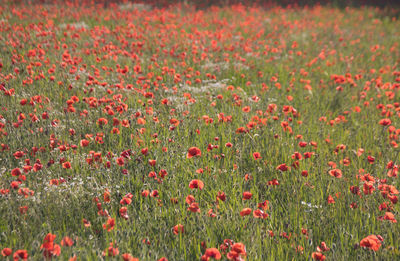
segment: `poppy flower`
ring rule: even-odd
[[[221,259],[221,255],[218,249],[216,248],[207,248],[202,258],[202,260],[209,260],[209,258],[212,258],[216,260],[220,260]]]
[[[150,197],[157,198],[155,197],[159,197],[159,193],[158,190],[154,190],[150,193]]]
[[[89,145],[89,141],[85,139],[82,139],[80,142],[80,146],[83,147],[87,147]]]
[[[64,162],[62,165],[63,168],[66,169],[71,169],[71,163],[67,161],[68,162]]]
[[[148,160],[149,165],[151,166],[155,166],[156,164],[156,160],[152,159],[150,160]]]
[[[71,246],[75,243],[74,242],[70,237],[66,236],[62,239],[61,244],[61,246]]]
[[[200,211],[200,209],[198,203],[194,202],[190,204],[188,208],[188,210],[194,213],[199,213]]]
[[[246,216],[251,214],[252,210],[251,208],[244,208],[244,210],[243,208],[241,212],[240,210],[240,216]]]
[[[121,255],[121,256],[124,261],[139,261],[139,260],[138,258],[134,258],[131,254],[127,253],[125,253]]]
[[[185,200],[186,203],[190,205],[191,203],[195,202],[195,199],[193,195],[188,195]]]
[[[106,250],[107,252],[103,254],[107,254],[107,256],[114,257],[118,255],[119,253],[119,252],[118,248],[114,247],[112,242],[111,244],[110,242],[110,244],[107,250]]]
[[[253,217],[255,218],[259,218],[266,219],[269,215],[262,210],[261,209],[257,209],[253,211]]]
[[[217,195],[217,200],[225,201],[226,200],[226,196],[224,192],[220,191],[219,191]]]
[[[241,260],[243,259],[241,258],[246,256],[246,251],[245,247],[243,243],[236,243],[232,245],[231,250],[227,255],[227,258],[230,260]]]
[[[180,224],[179,224],[175,226],[174,225],[173,232],[176,236],[177,235],[180,233],[184,233],[184,226]]]
[[[329,175],[330,175],[337,178],[341,178],[342,176],[342,171],[339,169],[333,169],[329,171]]]
[[[195,147],[191,147],[188,149],[187,158],[198,157],[202,156],[201,155],[201,150],[199,148]]]
[[[58,244],[54,244],[54,241],[56,237],[57,236],[50,233],[45,236],[44,241],[40,248],[40,249],[44,249],[43,254],[44,257],[46,258],[50,258],[54,256],[59,256],[61,251],[61,249],[59,245]]]
[[[1,252],[2,256],[6,257],[11,255],[12,253],[12,249],[10,248],[4,248]]]
[[[253,155],[254,160],[257,160],[262,158],[260,153],[258,152],[254,152]]]
[[[115,219],[111,218],[108,218],[107,222],[104,224],[103,225],[103,229],[108,231],[109,232],[114,229],[115,225]]]
[[[276,169],[281,171],[284,172],[289,170],[289,167],[284,163],[285,164],[280,164],[280,165],[276,167]]]
[[[377,235],[370,235],[360,241],[360,246],[363,247],[369,248],[375,251],[379,250],[379,249],[382,244],[383,239],[381,236]]]
[[[330,195],[329,195],[327,200],[328,204],[334,204],[335,202],[334,198]]]
[[[392,123],[390,119],[386,118],[385,119],[381,119],[379,122],[380,125],[385,126],[391,125],[391,123]]]
[[[385,214],[383,218],[384,220],[388,220],[392,222],[393,223],[397,223],[397,219],[396,221],[394,214],[390,212],[385,212]]]
[[[189,187],[191,189],[195,189],[197,188],[201,190],[204,188],[204,183],[200,180],[195,179],[191,181],[190,180]]]
[[[320,242],[322,243],[318,246],[317,247],[317,251],[320,252],[325,252],[330,250],[330,248],[328,248],[325,242]]]
[[[14,176],[18,176],[22,174],[19,168],[15,168],[11,171],[11,175]]]
[[[312,258],[315,260],[320,260],[322,261],[326,259],[326,257],[320,252],[313,252],[312,254]]]
[[[248,200],[252,198],[252,193],[248,191],[244,191],[246,192],[243,192],[243,200]]]
[[[13,255],[13,257],[14,261],[22,259],[20,260],[27,260],[28,258],[28,254],[26,250],[17,250]]]

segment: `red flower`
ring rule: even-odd
[[[369,248],[375,251],[377,251],[380,247],[382,244],[383,238],[380,236],[374,235],[370,235],[360,241],[360,246],[363,247]]]
[[[217,195],[217,200],[225,201],[226,200],[226,196],[224,192],[220,191],[219,191]]]
[[[252,198],[252,193],[248,191],[244,191],[246,192],[243,192],[243,198],[244,200],[248,200]]]
[[[198,157],[202,156],[201,155],[201,150],[199,148],[195,147],[191,147],[188,149],[187,158]]]
[[[61,246],[71,246],[75,243],[74,242],[70,237],[66,236],[62,239],[61,244]]]
[[[139,260],[138,258],[134,258],[131,254],[127,253],[125,253],[120,256],[122,257],[124,261],[139,261]]]
[[[316,260],[322,260],[322,261],[326,259],[326,258],[322,253],[318,252],[313,252],[312,254],[312,258]]]
[[[129,217],[127,213],[127,207],[121,207],[119,211],[121,217],[127,220]]]
[[[152,159],[153,160],[149,160],[148,162],[150,166],[155,166],[156,164],[156,160]]]
[[[333,169],[329,171],[329,175],[330,175],[337,178],[341,178],[342,176],[342,171],[339,169]]]
[[[180,233],[184,233],[184,226],[180,224],[179,224],[175,226],[174,225],[173,232],[176,236],[177,235]]]
[[[397,223],[397,219],[396,221],[394,214],[390,212],[385,212],[385,214],[383,218],[384,220],[388,220],[392,222],[393,223]]]
[[[110,243],[110,246],[108,248],[106,254],[107,252],[107,256],[115,257],[116,256],[120,253],[119,252],[118,248],[114,248],[113,245],[113,243]]]
[[[7,257],[5,256],[10,256],[12,253],[12,249],[10,248],[4,248],[1,252],[2,256]]]
[[[61,249],[59,245],[58,244],[54,244],[54,241],[56,237],[57,236],[50,233],[45,236],[43,244],[41,245],[41,249],[43,249],[44,247],[43,256],[46,258],[50,258],[54,256],[59,256],[61,251]]]
[[[202,190],[204,186],[204,183],[200,180],[195,179],[193,180],[189,183],[189,188],[192,189],[198,188],[198,189]]]
[[[252,209],[250,208],[244,208],[240,213],[240,214],[242,217],[245,216],[250,215],[252,211]]]
[[[254,152],[253,155],[254,160],[257,160],[262,158],[260,153],[258,152]]]
[[[289,167],[284,163],[285,164],[280,164],[279,167],[278,165],[276,169],[282,171],[283,172],[289,170]]]
[[[11,171],[11,175],[14,176],[18,176],[22,174],[19,168],[15,168]]]
[[[62,165],[63,168],[67,169],[71,169],[71,163],[69,162],[64,162]]]
[[[123,157],[118,158],[116,159],[116,163],[121,166],[125,165],[124,164],[124,160]]]
[[[27,260],[28,258],[28,254],[26,250],[17,250],[14,254],[13,256],[14,260],[15,261],[22,259],[23,260]]]
[[[391,125],[391,123],[392,123],[390,119],[386,118],[379,121],[379,123],[380,125],[385,126]]]
[[[85,139],[82,139],[80,142],[80,146],[83,147],[87,147],[89,145],[89,141]]]
[[[243,243],[236,243],[232,245],[231,250],[227,255],[227,258],[230,260],[242,260],[241,256],[246,256],[246,251],[245,247]]]
[[[221,255],[218,249],[216,248],[207,248],[202,258],[202,260],[208,260],[210,258],[214,258],[215,260],[219,260],[221,259]]]
[[[107,222],[104,224],[103,225],[103,229],[107,230],[108,232],[114,229],[115,223],[115,219],[111,218],[108,218]]]
[[[255,218],[259,218],[266,219],[269,215],[262,210],[258,209],[257,209],[253,211],[253,217]]]
[[[200,209],[198,203],[193,202],[193,203],[190,204],[188,208],[188,210],[194,213],[199,212],[200,212]]]

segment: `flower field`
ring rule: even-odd
[[[400,23],[395,10],[366,7],[340,9],[330,6],[295,7],[227,5],[198,8],[186,3],[165,7],[127,2],[104,5],[86,2],[57,4],[46,3],[29,5],[6,0],[0,9],[0,260],[326,260],[396,260],[400,258],[399,195],[400,153]]]

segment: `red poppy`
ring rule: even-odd
[[[191,189],[195,189],[197,188],[201,190],[204,188],[204,184],[201,180],[195,179],[191,181],[190,180],[189,187]]]
[[[115,225],[115,219],[111,218],[108,218],[107,222],[104,224],[103,225],[103,229],[108,231],[108,232],[114,229]]]
[[[184,226],[180,224],[179,224],[175,226],[174,225],[173,232],[176,236],[177,235],[180,233],[184,233]]]
[[[243,192],[243,198],[244,200],[248,200],[252,198],[252,193],[248,191],[244,191],[246,192]]]
[[[87,147],[89,145],[89,141],[85,139],[82,139],[80,142],[80,146],[83,147]]]
[[[44,257],[46,258],[50,258],[54,256],[59,256],[61,251],[61,249],[59,245],[58,244],[54,244],[54,241],[56,237],[57,236],[50,233],[45,236],[44,241],[40,248],[40,249],[44,249],[43,254]]]
[[[138,258],[134,258],[131,254],[127,253],[125,253],[120,256],[122,257],[124,261],[139,261],[139,260]]]
[[[153,160],[149,160],[148,162],[150,166],[155,166],[156,164],[156,160],[152,159]]]
[[[13,255],[14,261],[21,260],[19,259],[26,260],[28,259],[28,254],[26,250],[17,250]]]
[[[19,168],[15,168],[11,171],[11,175],[14,176],[18,176],[22,174]]]
[[[250,215],[252,211],[252,209],[250,208],[243,208],[241,212],[240,210],[240,214],[242,217],[245,216]]]
[[[254,152],[253,155],[254,160],[257,160],[262,158],[260,153],[258,152]]]
[[[218,249],[216,248],[207,248],[205,252],[203,256],[202,255],[202,260],[209,260],[209,258],[212,258],[216,260],[220,260],[221,259],[221,255]]]
[[[269,215],[262,210],[261,209],[257,209],[253,211],[253,217],[258,218],[266,219]]]
[[[4,248],[1,252],[2,256],[7,257],[5,256],[10,256],[12,253],[12,249],[10,248]]]
[[[62,239],[61,244],[61,246],[71,246],[75,243],[74,242],[70,237],[66,236]]]
[[[280,164],[280,165],[276,167],[276,169],[282,171],[283,172],[289,170],[289,167],[284,163],[285,164]]]
[[[390,212],[385,212],[385,214],[383,218],[384,220],[388,220],[392,222],[393,223],[397,223],[397,219],[396,221],[394,214]]]
[[[201,155],[201,150],[199,148],[195,147],[191,147],[188,149],[187,158],[198,157],[202,156]]]
[[[369,248],[375,251],[379,250],[379,249],[382,244],[383,239],[381,236],[377,235],[370,235],[360,241],[360,246],[363,247]]]
[[[241,260],[243,259],[241,258],[246,256],[246,251],[245,247],[243,243],[236,243],[232,245],[231,250],[227,255],[227,258],[230,260]]]
[[[107,256],[114,257],[118,255],[119,253],[119,252],[118,248],[114,247],[112,242],[111,244],[110,242],[110,244],[107,250],[106,250],[107,252],[103,254],[107,254]]]
[[[329,175],[330,175],[337,178],[341,178],[342,176],[342,171],[339,169],[333,169],[329,171]]]
[[[199,213],[200,211],[200,209],[198,203],[193,202],[193,203],[190,204],[188,208],[188,210],[194,213]]]
[[[220,191],[219,191],[217,195],[217,200],[225,201],[226,200],[226,196],[224,192]]]
[[[326,259],[326,257],[320,252],[313,252],[312,254],[312,258],[315,260],[320,260],[322,261]]]
[[[379,122],[380,125],[385,126],[391,125],[391,123],[392,123],[390,119],[386,118],[385,119],[381,119]]]
[[[68,162],[64,162],[62,165],[63,168],[67,169],[71,169],[71,163],[67,161]]]

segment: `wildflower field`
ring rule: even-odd
[[[166,7],[128,2],[102,5],[89,2],[28,4],[4,1],[0,9],[0,260],[329,260],[396,260],[400,259],[399,195],[400,153],[400,26],[398,10],[359,6],[340,9],[332,6],[282,7],[271,5],[230,5],[199,8],[186,3]]]

